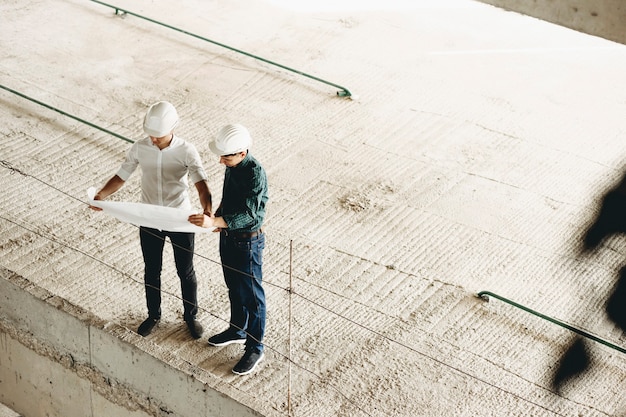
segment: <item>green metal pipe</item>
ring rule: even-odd
[[[85,124],[102,131],[121,139],[130,143],[134,143],[134,141],[114,132],[99,126],[54,107],[16,91],[3,85],[0,85],[0,89],[1,88],[14,94],[38,104],[42,106],[78,121]]]
[[[284,69],[340,89],[337,93],[338,96],[343,97],[350,97],[352,94],[347,88],[300,71],[249,53],[229,46],[209,39],[187,31],[164,23],[113,5],[108,4],[98,0],[91,0],[91,1],[115,10],[115,14],[119,14],[121,13],[131,15],[182,33],[233,51]]]
[[[576,333],[584,337],[588,338],[618,351],[622,353],[626,353],[626,349],[613,344],[587,332],[563,322],[540,313],[501,296],[488,291],[482,291],[477,294],[477,296],[488,301],[488,297],[493,297],[520,309],[567,329]]]

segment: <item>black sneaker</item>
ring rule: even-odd
[[[159,319],[148,317],[139,327],[137,333],[144,337],[148,336],[152,331],[159,321]]]
[[[234,373],[240,375],[246,375],[252,372],[258,364],[264,357],[264,353],[259,351],[255,348],[251,348],[246,350],[244,354],[240,360],[235,366],[232,371]]]
[[[192,318],[193,319],[189,319],[185,320],[186,323],[188,328],[191,335],[194,339],[198,339],[202,337],[203,332],[203,328],[201,324],[199,322]]]
[[[240,344],[245,344],[246,338],[241,336],[236,333],[238,332],[231,330],[233,329],[229,329],[225,331],[216,335],[212,336],[208,339],[208,343],[213,346],[224,346],[235,343]]]

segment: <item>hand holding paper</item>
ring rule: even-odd
[[[125,202],[117,202],[98,200],[93,200],[96,193],[95,187],[90,187],[87,191],[90,206],[101,208],[103,212],[121,221],[133,224],[139,226],[143,226],[161,230],[176,232],[207,233],[210,229],[198,226],[189,222],[189,217],[197,213],[191,209],[183,209],[139,203]]]

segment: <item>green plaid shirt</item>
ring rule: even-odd
[[[236,167],[226,167],[221,204],[216,213],[216,217],[222,216],[228,226],[228,230],[247,232],[255,231],[261,228],[266,212],[266,205],[268,198],[268,186],[267,177],[264,169],[257,160],[248,153],[242,161]]]

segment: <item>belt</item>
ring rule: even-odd
[[[257,229],[259,230],[249,232],[245,232],[231,231],[227,229],[221,229],[221,233],[225,235],[224,236],[241,239],[249,239],[257,236],[263,233],[262,229]]]

